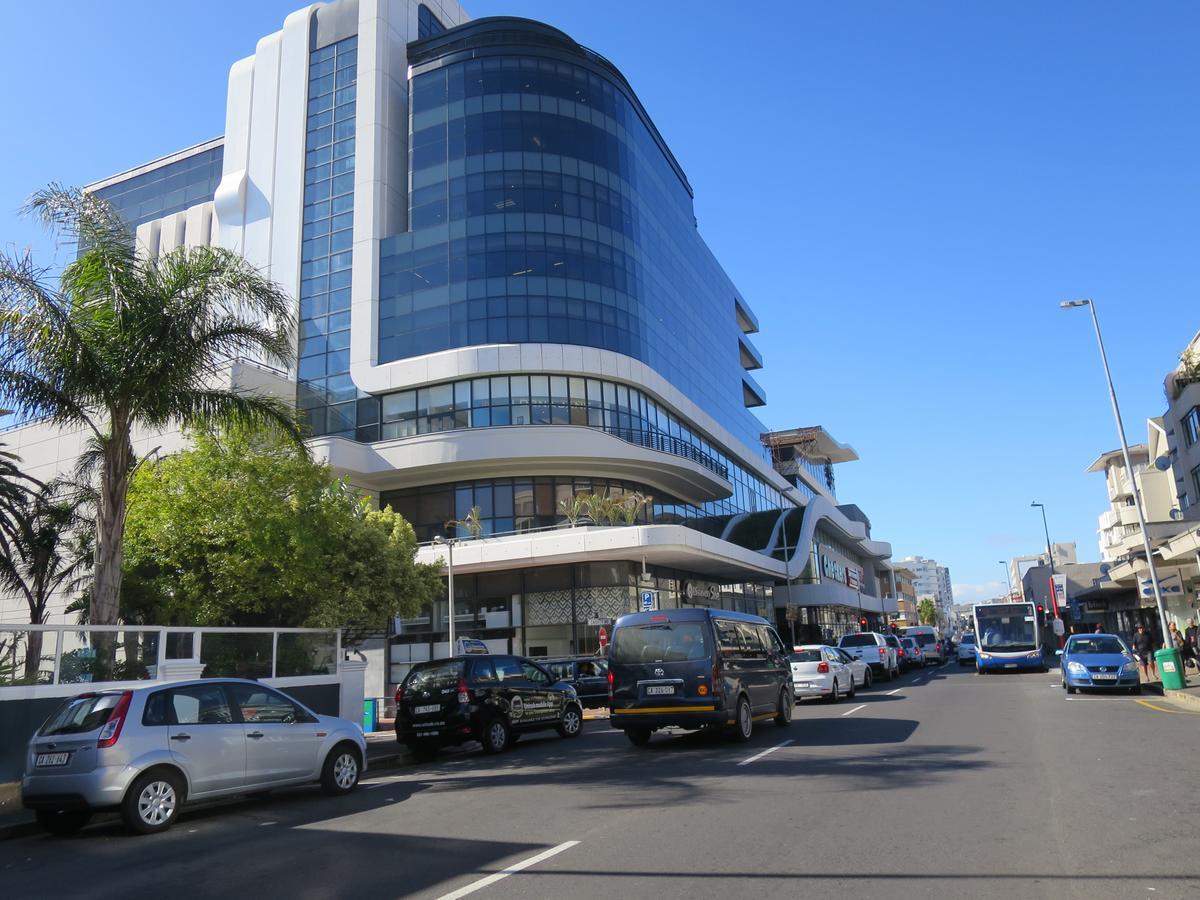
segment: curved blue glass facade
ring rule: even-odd
[[[598,347],[634,357],[652,367],[751,447],[757,447],[761,425],[743,404],[734,287],[697,232],[690,191],[683,174],[623,79],[605,62],[547,26],[506,20],[493,24],[481,21],[410,46],[411,78],[410,232],[384,240],[381,247],[378,358],[381,363],[452,348],[493,343],[550,342]]]

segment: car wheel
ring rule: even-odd
[[[511,729],[506,720],[498,716],[489,721],[485,727],[481,742],[486,753],[497,754],[507,749],[511,742]]]
[[[625,730],[625,735],[632,745],[636,747],[644,747],[648,745],[650,741],[652,732],[647,728],[631,728]]]
[[[573,704],[569,704],[564,711],[559,725],[556,729],[561,737],[566,738],[574,738],[580,736],[582,729],[582,712],[580,708]]]
[[[1131,695],[1137,695],[1141,693],[1142,689],[1140,684],[1131,686],[1128,690]]]
[[[69,835],[77,833],[88,823],[92,814],[90,810],[68,809],[38,809],[36,813],[36,819],[40,826],[48,832],[55,835]]]
[[[840,693],[837,681],[835,676],[831,693],[827,696],[826,701],[830,704],[835,704],[839,702],[840,698]]]
[[[873,683],[873,675],[872,670],[868,667],[865,671],[863,684],[864,688],[871,688]]]
[[[851,672],[850,681],[850,687],[847,696],[851,698],[855,697],[856,693],[856,688],[853,676]]]
[[[1074,694],[1078,691],[1076,687],[1068,683],[1066,686],[1066,690],[1067,694]]]
[[[736,707],[733,737],[740,742],[747,742],[753,734],[753,718],[751,706],[747,698],[743,695],[738,700]]]
[[[785,687],[780,692],[779,705],[774,722],[779,727],[787,727],[791,724],[793,715],[794,701],[791,694]]]
[[[164,831],[171,827],[178,815],[182,802],[182,783],[178,775],[163,769],[149,771],[136,779],[126,793],[121,806],[121,818],[128,829],[139,834],[150,834]]]
[[[335,746],[326,759],[322,769],[321,784],[323,791],[329,796],[339,796],[351,793],[358,785],[361,772],[361,763],[358,748],[346,743]]]

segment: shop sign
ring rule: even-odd
[[[862,588],[862,570],[856,566],[849,565],[845,567],[846,577],[846,582],[849,587],[856,590]]]
[[[690,579],[684,583],[684,595],[690,602],[705,601],[714,603],[720,601],[720,586],[714,583]]]
[[[1183,596],[1183,583],[1182,570],[1178,568],[1157,568],[1160,593],[1166,598],[1173,596]],[[1154,597],[1153,583],[1151,578],[1147,577],[1139,580],[1140,595],[1144,598]]]
[[[845,568],[842,564],[832,557],[823,554],[821,558],[822,574],[826,577],[846,584],[847,578]]]

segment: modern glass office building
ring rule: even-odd
[[[454,538],[457,632],[531,654],[595,650],[600,625],[639,605],[719,604],[762,613],[789,627],[788,605],[825,610],[796,617],[810,639],[890,610],[889,545],[872,540],[865,516],[834,498],[831,464],[856,457],[818,429],[770,441],[754,412],[767,398],[753,375],[764,363],[752,340],[759,321],[701,236],[685,171],[631,85],[611,61],[548,24],[508,17],[471,21],[453,0],[339,0],[298,10],[230,70],[225,136],[92,187],[118,204],[148,254],[192,244],[219,244],[243,253],[296,298],[297,354],[284,388],[297,398],[316,454],[412,522],[420,539]],[[445,651],[449,606],[394,627],[389,676],[399,677],[409,662]],[[445,560],[445,546],[429,543],[420,557]]]

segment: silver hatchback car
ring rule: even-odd
[[[23,806],[34,810],[41,825],[56,834],[72,833],[84,827],[95,810],[118,810],[127,827],[140,834],[159,832],[171,827],[184,803],[259,791],[281,786],[319,782],[327,794],[340,795],[353,791],[366,767],[366,744],[362,729],[348,720],[315,714],[299,702],[257,682],[228,679],[206,679],[133,689],[89,692],[67,700],[30,740],[22,785]]]

